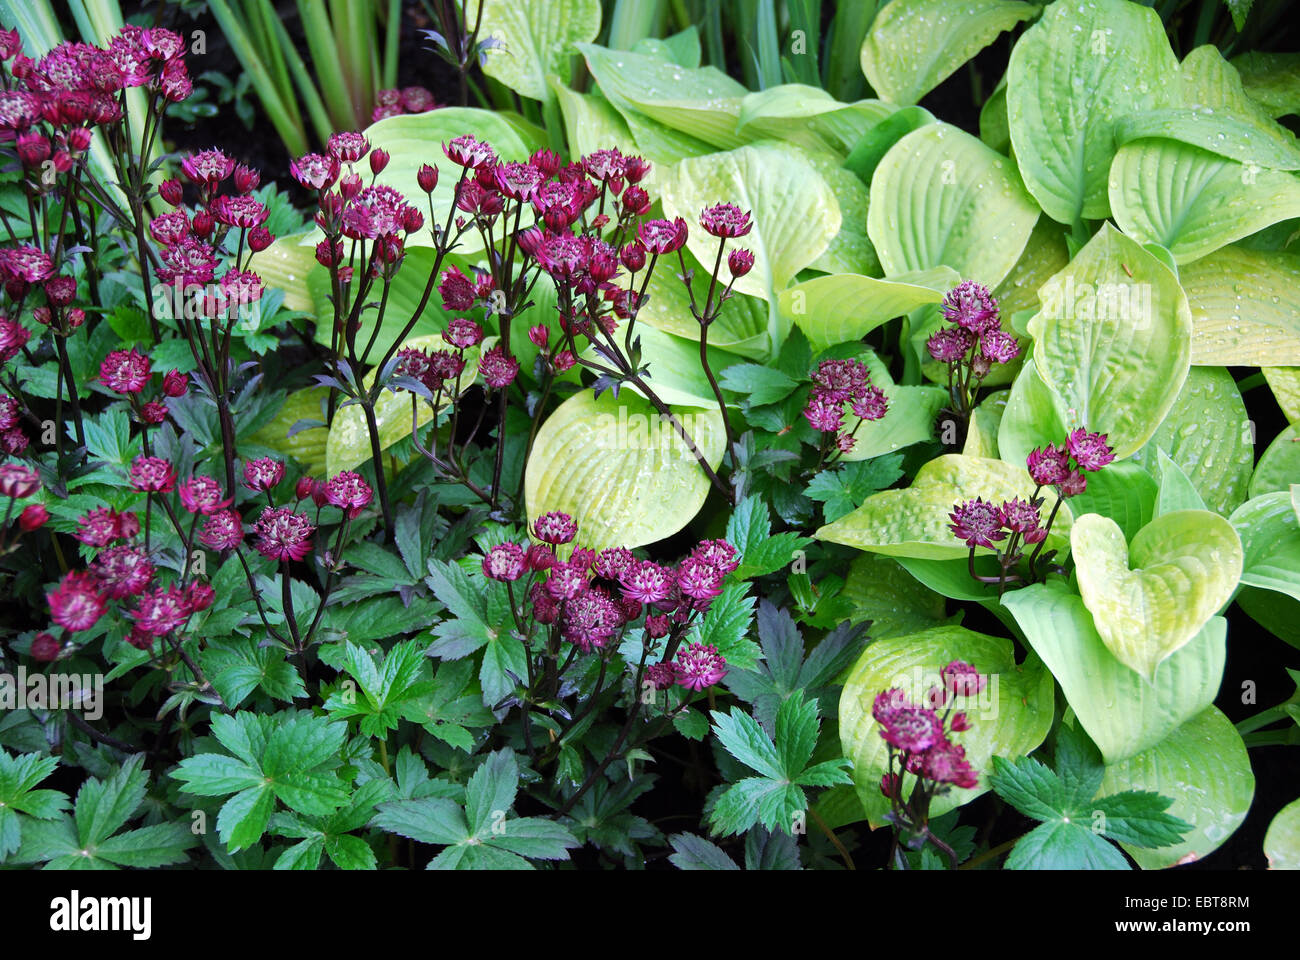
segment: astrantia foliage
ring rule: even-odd
[[[1250,46],[1279,34],[1281,4],[895,0],[888,4],[668,4],[663,18],[591,0],[430,4],[427,40],[454,78],[397,85],[407,20],[386,14],[382,61],[371,70],[369,27],[312,4],[262,36],[224,4],[215,18],[247,77],[199,72],[175,2],[98,36],[107,18],[0,2],[0,668],[0,860],[5,866],[329,869],[681,869],[1161,867],[1214,853],[1249,815],[1254,787],[1249,750],[1294,748],[1295,698],[1229,719],[1212,706],[1228,675],[1278,679],[1274,644],[1252,642],[1257,628],[1299,647],[1300,550],[1295,423],[1300,413],[1294,61]],[[231,111],[282,133],[292,157],[197,137],[195,118]],[[1297,859],[1290,807],[1267,830],[1268,858]],[[940,118],[916,103],[928,102],[980,107]],[[330,118],[374,118],[365,129],[330,129]],[[889,854],[870,834],[888,824]]]

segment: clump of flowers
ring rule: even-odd
[[[821,462],[832,461],[854,449],[857,432],[863,423],[882,419],[888,411],[888,399],[881,389],[871,384],[870,373],[865,364],[855,359],[830,359],[821,361],[811,375],[813,386],[803,413],[811,426],[824,434],[821,451]],[[844,430],[845,406],[851,410],[856,420],[851,430]]]
[[[997,301],[985,285],[967,279],[947,293],[942,304],[943,317],[949,323],[933,334],[927,341],[927,350],[934,360],[946,366],[951,411],[964,421],[969,419],[978,389],[995,365],[1008,363],[1020,355],[1020,347],[1012,334],[1002,329]]]
[[[1029,500],[1017,497],[996,505],[979,497],[956,504],[950,516],[952,534],[969,548],[968,569],[971,577],[981,582],[998,584],[1000,597],[1008,583],[1032,582],[1040,576],[1040,555],[1063,501],[1086,492],[1086,473],[1098,471],[1115,459],[1105,433],[1091,433],[1082,427],[1070,432],[1064,445],[1051,444],[1032,450],[1027,458],[1027,470],[1037,486]],[[995,577],[977,574],[974,564],[976,549],[995,549],[1000,572]],[[1046,522],[1042,522],[1041,511],[1046,499],[1039,494],[1048,486],[1056,493],[1056,500]],[[1017,572],[1027,546],[1033,546],[1034,550],[1022,572]],[[1053,551],[1041,556],[1042,563],[1048,563],[1054,555]]]
[[[433,95],[427,88],[420,86],[410,86],[402,88],[384,89],[376,94],[376,105],[372,112],[371,122],[377,122],[389,117],[428,112],[439,107]]]
[[[966,757],[964,747],[953,740],[953,735],[971,729],[967,712],[955,709],[960,701],[975,697],[986,688],[988,678],[967,662],[954,660],[940,670],[942,686],[929,689],[922,704],[911,703],[902,688],[893,687],[877,694],[871,712],[888,747],[888,765],[881,781],[881,791],[891,805],[886,818],[895,826],[893,857],[896,866],[907,868],[901,847],[914,850],[929,842],[946,855],[954,869],[958,861],[953,850],[929,830],[929,809],[933,798],[955,787],[969,789],[978,785],[978,776]],[[908,794],[906,776],[913,777]]]

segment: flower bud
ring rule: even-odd
[[[48,520],[50,515],[46,507],[42,504],[29,504],[21,513],[19,517],[19,527],[26,532],[31,532],[43,526]]]
[[[260,184],[260,173],[242,164],[235,167],[234,175],[234,184],[239,194],[246,194],[256,189]]]
[[[623,265],[628,271],[634,273],[639,271],[644,267],[646,260],[646,248],[638,241],[634,241],[625,245],[620,252],[620,258]]]
[[[538,324],[529,328],[528,332],[528,336],[531,342],[541,349],[545,350],[548,345],[549,339],[549,329],[547,326]]]
[[[372,149],[369,155],[369,163],[371,171],[375,175],[379,175],[388,164],[390,159],[390,154],[386,151],[377,147]]]
[[[728,255],[728,267],[732,276],[738,279],[746,275],[752,269],[755,259],[751,251],[741,248],[735,248]]]
[[[439,172],[437,167],[429,164],[424,164],[419,170],[417,174],[417,180],[418,184],[423,191],[430,194],[437,187]]]
[[[86,127],[77,127],[70,131],[67,136],[67,145],[70,151],[77,153],[83,153],[90,148],[93,139],[92,130]]]
[[[274,236],[263,226],[259,226],[252,229],[248,235],[248,244],[253,253],[264,251],[274,242]]]
[[[201,239],[207,238],[212,232],[215,227],[215,219],[205,210],[199,210],[194,214],[191,224],[191,230],[194,235]]]
[[[17,136],[16,149],[19,159],[25,167],[39,167],[51,154],[51,146],[49,140],[40,133],[34,131],[30,131]]]
[[[49,632],[41,632],[33,639],[30,649],[30,654],[35,661],[42,662],[51,662],[58,658],[62,650],[61,644]]]
[[[163,387],[163,393],[169,397],[179,397],[184,396],[188,389],[188,378],[177,369],[174,369],[164,376]]]
[[[178,207],[182,203],[183,193],[183,188],[179,180],[173,179],[162,182],[159,187],[159,194],[165,202],[174,207]]]

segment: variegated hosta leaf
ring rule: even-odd
[[[1126,144],[1116,154],[1110,171],[1109,198],[1115,219],[1126,234],[1143,243],[1157,243],[1169,249],[1179,264],[1192,262],[1276,222],[1300,216],[1300,181],[1293,174],[1241,163],[1174,140],[1149,138]]]
[[[1148,441],[1173,404],[1190,368],[1191,315],[1177,279],[1168,266],[1107,223],[1080,251],[1073,261],[1038,291],[1043,307],[1028,325],[1034,341],[1033,357],[1038,373],[1055,394],[1066,428],[1079,426],[1106,433],[1118,459],[1128,457]]]
[[[952,534],[950,512],[962,501],[979,497],[997,504],[1016,497],[1029,499],[1036,489],[1025,468],[1002,461],[948,454],[926,463],[918,472],[911,487],[901,490],[888,490],[869,497],[857,510],[817,531],[817,538],[891,556],[944,560],[965,558],[970,550]],[[1068,511],[1060,511],[1047,542],[1047,549],[1067,547],[1069,525]],[[1055,504],[1055,497],[1045,490],[1044,518]],[[987,548],[978,548],[978,553],[992,553]]]
[[[980,634],[960,626],[946,625],[878,640],[867,646],[849,675],[840,698],[840,737],[846,755],[853,760],[853,779],[871,825],[880,826],[889,807],[879,788],[888,763],[888,751],[871,712],[875,695],[891,687],[901,687],[913,703],[921,703],[929,688],[940,685],[939,670],[953,660],[964,660],[989,677],[986,688],[977,696],[957,699],[956,709],[966,711],[971,721],[971,729],[954,737],[966,749],[966,758],[981,777],[975,789],[956,788],[936,797],[929,811],[934,817],[970,801],[988,789],[984,777],[993,756],[1018,757],[1029,753],[1043,741],[1051,726],[1053,710],[1053,683],[1050,674],[1034,655],[1017,665],[1013,643],[1009,639]]]
[[[1015,164],[958,128],[944,123],[927,124],[903,137],[886,154],[873,174],[867,230],[887,276],[948,266],[963,276],[993,287],[1002,281],[1019,259],[1039,215],[1038,206],[1024,188]]]
[[[578,543],[596,550],[615,546],[635,547],[665,539],[685,526],[700,511],[711,483],[669,420],[663,419],[651,404],[627,389],[616,398],[607,390],[597,399],[586,389],[563,402],[539,428],[525,471],[525,497],[529,521],[546,512],[559,510],[572,515],[578,523]],[[718,468],[727,440],[717,408],[678,407],[673,411],[711,467]]]
[[[1108,764],[1118,762],[1152,746],[1212,703],[1221,684],[1226,655],[1226,619],[1212,616],[1191,641],[1168,658],[1152,684],[1117,659],[1105,645],[1083,600],[1062,581],[1055,580],[1007,592],[1001,602],[1011,611],[1026,638],[1060,684],[1067,701]]]
[[[1070,540],[1080,592],[1104,644],[1119,661],[1154,683],[1158,665],[1194,638],[1208,620],[1228,602],[1242,574],[1242,543],[1229,521],[1209,511],[1187,510],[1164,514],[1145,526],[1129,544],[1113,519],[1090,513],[1075,520]]]
[[[894,0],[879,11],[863,44],[860,57],[863,71],[874,90],[891,103],[902,105],[914,104],[1003,32],[1036,15],[1041,8],[1034,4],[1003,0]]]
[[[1007,74],[1007,111],[1013,150],[1028,190],[1052,219],[1071,226],[1081,218],[1098,219],[1109,216],[1108,175],[1116,149],[1115,128],[1120,119],[1161,104],[1168,78],[1179,68],[1157,12],[1126,0],[1084,0],[1051,4],[1038,22],[1028,29],[1013,48]]]
[[[1177,845],[1155,848],[1141,848],[1121,843],[1126,852],[1144,869],[1160,869],[1206,857],[1225,842],[1244,820],[1253,800],[1255,781],[1244,743],[1229,719],[1212,706],[1179,727],[1158,744],[1122,762],[1107,766],[1099,795],[1105,796],[1130,790],[1151,791],[1175,800],[1167,812],[1193,825],[1194,829]]]
[[[1261,370],[1280,408],[1292,424],[1300,421],[1300,366],[1266,366]]]
[[[1180,268],[1180,278],[1193,317],[1192,363],[1209,365],[1278,366],[1300,364],[1300,256],[1286,252],[1258,251],[1231,244]]]
[[[329,475],[354,468],[372,458],[372,446],[363,408],[358,403],[338,408],[330,425],[326,448],[326,464]],[[416,395],[404,390],[394,391],[384,388],[375,404],[375,414],[382,451],[413,433],[412,397]],[[465,367],[459,384],[462,393],[473,385],[477,376],[480,346],[465,351]],[[402,347],[424,350],[444,349],[446,345],[440,334],[409,338]],[[421,397],[417,397],[418,425],[423,426],[434,417],[429,403]],[[372,370],[362,379],[367,389],[373,384],[377,371]],[[444,395],[439,406],[440,411],[450,404],[453,398]]]

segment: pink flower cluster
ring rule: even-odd
[[[604,647],[628,625],[645,614],[644,630],[655,641],[684,628],[709,609],[714,599],[721,594],[726,576],[740,566],[736,549],[724,540],[702,541],[674,567],[636,558],[629,549],[618,547],[595,551],[578,546],[565,561],[558,558],[555,548],[575,542],[578,524],[567,513],[549,512],[536,518],[530,531],[536,542],[526,547],[509,541],[487,549],[481,565],[487,578],[511,584],[524,578],[532,617],[537,624],[558,626],[561,637],[584,651]],[[662,688],[675,683],[698,690],[717,682],[725,673],[725,660],[711,647],[695,644],[680,651],[677,663],[662,663],[651,667],[648,677]]]
[[[855,435],[862,422],[881,420],[888,411],[888,400],[883,391],[871,384],[869,371],[863,362],[853,359],[829,359],[820,362],[811,375],[813,386],[804,410],[804,415],[814,430],[835,434],[835,446],[842,453],[850,452],[856,443]],[[846,403],[858,420],[852,431],[843,431],[844,409]]]
[[[909,773],[930,784],[974,788],[978,782],[977,775],[966,758],[964,747],[952,741],[951,735],[971,728],[966,712],[953,712],[956,698],[975,697],[986,685],[988,679],[967,662],[953,660],[940,671],[943,686],[929,691],[922,706],[911,703],[902,689],[896,687],[880,692],[873,703],[872,714],[889,749],[889,768],[881,783],[881,792],[896,805],[902,806],[902,773]]]
[[[188,377],[175,369],[163,375],[159,398],[139,404],[140,396],[152,380],[153,372],[149,357],[131,348],[110,351],[101,364],[99,382],[109,390],[127,397],[137,409],[141,422],[148,425],[161,424],[169,413],[162,398],[176,398],[186,395],[189,386]]]
[[[937,331],[927,340],[927,349],[933,359],[948,366],[950,391],[955,393],[954,402],[964,409],[969,403],[970,392],[988,375],[995,363],[1006,364],[1020,355],[1020,348],[1014,336],[1002,329],[997,302],[985,286],[967,279],[947,293],[943,302],[943,316],[951,324]]]
[[[381,89],[376,96],[376,105],[372,112],[372,123],[394,116],[423,113],[436,109],[440,106],[435,100],[433,94],[427,89],[421,86],[410,86],[400,89]]]

